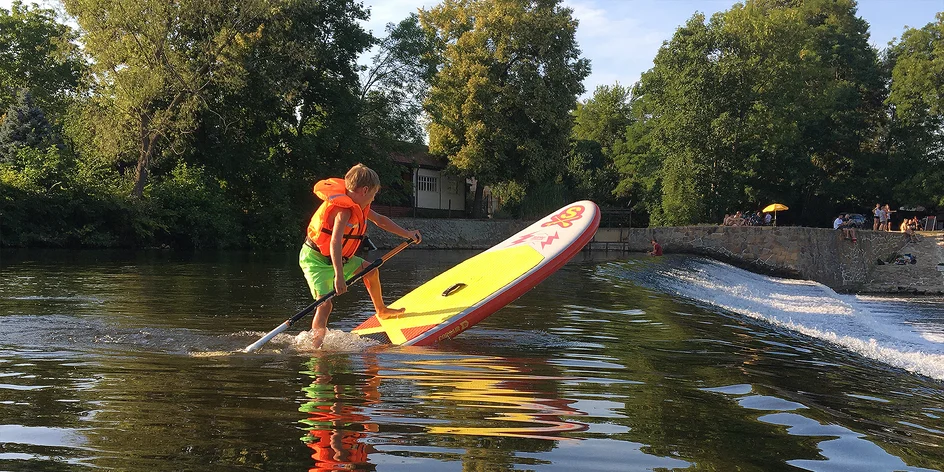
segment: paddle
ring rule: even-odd
[[[319,306],[335,296],[336,292],[332,290],[287,320],[258,340],[244,349],[243,352],[250,353],[255,351],[274,337],[284,331],[300,319],[313,311]],[[403,242],[382,257],[375,260],[367,267],[346,280],[346,285],[351,285],[362,278],[371,271],[379,267],[386,261],[400,252],[415,241],[409,240]]]

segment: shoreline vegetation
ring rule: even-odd
[[[879,50],[869,44],[869,24],[858,15],[854,0],[794,2],[747,0],[709,18],[696,12],[664,42],[650,69],[633,85],[601,86],[585,101],[578,101],[592,64],[582,56],[575,36],[579,23],[560,1],[500,3],[494,0],[447,2],[410,14],[376,37],[361,26],[371,13],[355,0],[341,0],[322,10],[319,3],[276,0],[224,0],[215,3],[121,2],[62,0],[59,11],[18,2],[0,16],[0,247],[235,249],[295,248],[316,203],[310,186],[361,162],[377,170],[383,181],[378,204],[410,207],[416,189],[390,156],[424,150],[448,160],[448,173],[479,182],[469,195],[469,218],[527,220],[570,202],[587,198],[606,208],[630,212],[634,227],[660,227],[718,223],[728,212],[757,210],[778,201],[791,209],[778,214],[780,225],[827,227],[837,213],[868,213],[876,203],[940,211],[944,206],[944,64],[932,58],[944,56],[944,12]],[[483,191],[487,185],[501,209],[486,216]],[[363,69],[356,59],[376,46],[373,62]]]

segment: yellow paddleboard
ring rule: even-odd
[[[562,266],[582,249],[592,238],[599,224],[599,208],[591,201],[580,201],[564,207],[531,225],[502,242],[444,272],[391,304],[390,308],[406,308],[405,313],[392,318],[383,319],[373,316],[352,331],[360,336],[398,345],[428,345],[454,337],[519,297]]]

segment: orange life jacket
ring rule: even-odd
[[[327,430],[315,430],[309,431],[309,437],[304,439],[308,442],[308,446],[313,450],[312,458],[315,459],[315,466],[309,470],[313,471],[360,470],[369,464],[367,444],[361,441],[367,436],[363,432],[329,429]]]
[[[314,185],[314,192],[323,202],[311,219],[307,232],[308,244],[313,243],[323,255],[330,257],[330,243],[335,217],[338,211],[347,208],[351,210],[351,216],[346,225],[342,241],[342,257],[347,258],[352,257],[358,250],[367,228],[366,217],[371,209],[369,205],[363,209],[346,194],[345,180],[338,178],[332,178],[320,181]]]
[[[366,428],[366,423],[370,422],[370,417],[360,414],[355,408],[349,405],[334,403],[319,405],[309,413],[309,420],[314,427],[308,431],[308,436],[303,439],[314,452],[311,457],[315,460],[315,467],[309,471],[360,470],[368,464],[368,453],[367,444],[363,442],[366,436],[365,432],[355,428]]]

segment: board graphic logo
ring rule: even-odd
[[[569,207],[557,214],[551,216],[549,221],[541,225],[542,227],[546,227],[554,225],[559,225],[563,228],[568,228],[573,225],[573,221],[580,219],[585,209],[583,206],[576,205]]]
[[[521,236],[509,244],[509,246],[514,246],[526,242],[536,243],[540,242],[542,249],[551,244],[560,237],[555,229],[554,235],[540,231],[529,233]]]
[[[448,339],[450,339],[468,328],[469,324],[468,320],[462,320],[458,326],[454,327],[444,334],[439,336],[438,341],[442,341]]]

